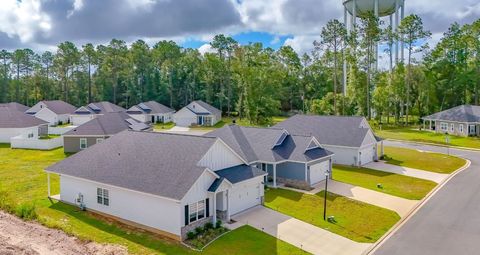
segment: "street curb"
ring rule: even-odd
[[[421,200],[415,207],[411,209],[409,213],[398,222],[386,233],[376,242],[365,251],[361,255],[369,255],[374,253],[384,243],[391,237],[412,217],[445,185],[454,177],[461,172],[469,168],[471,164],[471,160],[465,159],[467,161],[464,166],[461,167],[448,176],[447,178],[440,183]]]
[[[407,140],[393,139],[388,138],[384,140],[390,141],[408,143],[424,145],[427,145],[441,147],[454,149],[472,151],[480,151],[480,149],[468,147],[452,146],[451,144],[450,146],[443,144],[430,143],[424,142],[420,142]]]

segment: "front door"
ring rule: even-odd
[[[151,122],[154,123],[155,123],[155,117],[153,114],[151,117]]]
[[[203,116],[198,116],[197,119],[197,124],[199,125],[203,125],[204,121]]]

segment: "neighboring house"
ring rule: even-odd
[[[327,172],[331,170],[331,161],[332,153],[324,149],[313,136],[293,135],[283,129],[244,127],[236,125],[228,125],[206,134],[205,136],[213,136],[221,139],[250,165],[261,169],[269,173],[266,182],[276,188],[278,182],[297,188],[308,189],[314,185],[324,180]]]
[[[428,129],[433,130],[438,133],[446,133],[454,135],[463,136],[480,136],[480,106],[468,105],[461,105],[456,107],[427,116],[422,118],[423,119],[424,129],[426,128],[425,122],[428,121]]]
[[[124,108],[114,104],[106,101],[98,102],[88,104],[77,109],[75,111],[71,116],[71,121],[73,125],[78,126],[83,124],[97,117],[106,113],[121,112],[127,111]]]
[[[222,111],[200,100],[192,102],[178,111],[173,115],[174,121],[177,126],[181,126],[186,127],[195,125],[202,126],[212,126],[222,119]]]
[[[154,101],[147,101],[149,102],[144,102],[133,106],[126,111],[131,117],[143,122],[148,123],[146,122],[155,123],[167,123],[172,121],[172,117],[175,111],[172,109],[166,106]]]
[[[9,103],[2,103],[1,102],[0,107],[9,107],[11,109],[17,110],[23,112],[27,111],[29,108],[29,107],[19,103],[15,102],[11,102]]]
[[[296,115],[274,126],[274,128],[281,128],[286,129],[289,133],[294,134],[312,135],[319,141],[322,147],[334,153],[333,160],[334,164],[361,166],[378,159],[379,157],[377,150],[379,143],[382,147],[381,151],[383,152],[383,142],[375,136],[373,131],[364,117],[348,116],[327,116],[305,115]]]
[[[151,130],[150,126],[144,123],[134,119],[124,112],[113,112],[109,113],[103,114],[63,134],[64,151],[68,153],[73,153],[87,148],[106,139],[107,138],[120,132],[126,130],[146,131]]]
[[[70,104],[60,100],[54,100],[52,101],[41,101],[36,104],[32,107],[25,111],[26,113],[48,122],[52,126],[68,123],[70,122],[70,115],[74,113],[76,107]]]
[[[105,141],[53,165],[46,169],[48,181],[51,174],[58,174],[60,178],[60,194],[51,196],[49,187],[49,196],[69,204],[73,204],[90,211],[99,213],[177,240],[184,240],[188,232],[209,222],[215,223],[218,218],[228,222],[231,216],[262,203],[264,195],[263,181],[265,173],[256,167],[248,166],[240,156],[219,138],[165,133],[128,131],[120,133]]]
[[[17,105],[9,104],[0,104],[0,143],[11,143],[11,139],[14,137],[21,137],[31,139],[38,139],[39,136],[48,134],[48,122],[42,120],[33,116],[23,113],[25,112],[17,110]]]

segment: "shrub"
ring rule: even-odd
[[[190,240],[195,238],[196,236],[196,235],[193,231],[189,231],[188,233],[187,231],[187,239],[191,239]]]
[[[26,220],[32,220],[37,219],[37,217],[36,208],[34,204],[29,204],[25,203],[18,206],[15,211],[15,214],[19,217]]]
[[[216,228],[218,228],[222,227],[222,221],[221,220],[217,220],[217,221],[215,225]]]
[[[204,231],[204,229],[203,228],[199,226],[200,227],[196,227],[195,230],[196,235],[199,235],[203,233]]]
[[[209,230],[213,228],[214,227],[213,224],[214,223],[208,222],[204,225],[204,229],[207,230]]]

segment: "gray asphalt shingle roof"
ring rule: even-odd
[[[49,123],[30,115],[25,113],[14,108],[7,106],[0,106],[0,128],[24,128],[37,126],[47,124]]]
[[[370,129],[361,127],[362,122],[365,118],[354,116],[328,116],[306,115],[295,115],[280,123],[274,126],[274,128],[280,128],[285,129],[292,134],[297,134],[310,136],[314,136],[321,144],[351,147],[360,147],[365,139]]]
[[[87,113],[81,110],[85,109],[88,110],[89,115],[90,114],[102,114],[116,112],[122,112],[127,110],[122,107],[114,104],[107,101],[103,101],[101,102],[97,102],[91,103],[85,106],[76,109],[75,113],[79,114],[83,114]]]
[[[29,108],[29,107],[19,103],[15,102],[12,102],[8,103],[4,103],[0,104],[0,107],[9,107],[9,108],[23,112],[27,111]]]
[[[204,108],[211,114],[216,115],[221,115],[222,111],[218,109],[207,103],[201,100],[195,100],[197,101],[192,101],[197,103]],[[193,109],[186,107],[192,111],[192,112],[201,114],[201,112],[197,112]]]
[[[144,102],[137,105],[136,105],[141,111],[141,113],[156,114],[161,114],[168,113],[176,111],[175,110],[168,107],[155,101],[147,101],[149,102]],[[142,104],[149,108],[148,109],[143,109]],[[126,112],[131,113],[136,113],[138,112],[128,111]]]
[[[76,107],[72,105],[61,100],[53,100],[47,101],[40,101],[43,102],[45,104],[48,109],[55,113],[59,115],[62,114],[72,114],[75,112],[76,108]],[[35,112],[30,112],[29,110],[29,113],[37,113]]]
[[[149,132],[124,131],[100,143],[95,145],[49,167],[45,170],[52,172],[76,177],[147,193],[178,200],[182,199],[206,168],[197,165],[200,160],[217,140],[216,138],[208,137],[173,134]]]
[[[312,140],[312,136],[294,135],[288,135],[280,146],[273,147],[285,131],[281,129],[244,127],[236,125],[228,125],[207,134],[205,136],[212,136],[221,138],[226,143],[238,154],[248,162],[262,161],[269,162],[275,162],[287,160],[306,162],[327,156],[333,153],[321,148],[318,148],[306,151],[307,148]]]
[[[148,130],[151,128],[149,125],[133,119],[124,112],[111,112],[99,116],[69,131],[64,134],[64,136],[92,135],[104,136],[108,136],[113,135],[125,130],[129,129],[137,131]]]
[[[425,120],[440,120],[460,122],[480,122],[480,106],[468,105],[462,105],[442,111],[422,118]]]
[[[242,165],[238,165],[240,166],[236,166],[220,170],[215,172],[215,173],[221,177],[215,180],[209,188],[208,191],[212,192],[216,191],[221,184],[223,180],[227,180],[233,184],[253,178],[260,176],[266,175],[266,172],[252,166]]]

